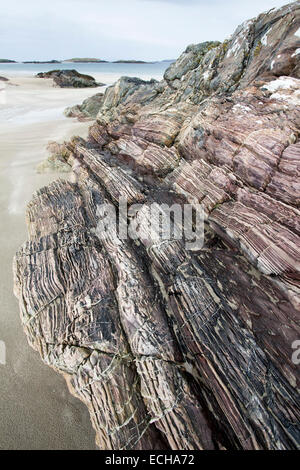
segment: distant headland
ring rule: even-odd
[[[105,63],[109,62],[101,59],[95,58],[71,58],[73,59],[69,59],[62,61],[64,62],[81,63]]]
[[[12,63],[35,64],[51,64],[74,63],[105,63],[126,64],[153,64],[161,62],[174,62],[174,60],[150,61],[148,61],[129,59],[130,60],[122,59],[114,61],[109,61],[101,59],[95,58],[70,58],[72,59],[60,60],[47,60],[43,61],[31,60],[20,62],[14,60],[4,59],[0,59],[0,63]]]
[[[151,64],[156,62],[150,62],[139,60],[118,60],[113,62],[114,63],[118,63],[131,64],[129,63],[134,64]]]
[[[63,62],[56,60],[51,60],[49,61],[25,61],[21,63],[28,64],[59,64]]]

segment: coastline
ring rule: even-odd
[[[60,64],[38,64],[32,63],[28,64],[18,63],[14,63],[8,64],[0,63],[0,76],[4,76],[9,78],[18,77],[27,77],[31,78],[39,72],[48,72],[54,69],[75,69],[80,73],[91,75],[96,79],[96,81],[111,85],[115,82],[122,76],[138,77],[144,80],[149,80],[152,78],[159,80],[161,80],[165,71],[171,62],[144,63],[113,63],[109,62],[105,63],[82,63],[65,62]]]
[[[47,156],[46,146],[49,140],[63,141],[74,135],[86,136],[90,123],[65,118],[62,111],[67,106],[78,102],[102,89],[64,90],[52,87],[52,80],[38,79],[18,76],[10,79],[10,83],[6,88],[6,103],[1,104],[0,113],[0,170],[1,179],[0,200],[2,263],[0,274],[0,285],[2,302],[2,313],[0,317],[0,339],[5,342],[7,364],[1,366],[1,395],[0,400],[1,420],[0,427],[1,441],[0,448],[7,449],[95,449],[94,432],[91,426],[87,409],[80,401],[69,394],[65,381],[62,377],[42,363],[37,354],[29,346],[23,331],[18,312],[18,305],[12,291],[12,260],[15,251],[27,236],[24,215],[26,204],[31,198],[34,191],[60,177],[66,179],[68,175],[55,173],[37,174],[36,165]]]
[[[155,71],[147,64],[129,64],[110,64],[103,70],[94,69],[95,64],[90,64],[81,71],[94,76],[97,81],[106,83],[104,87],[78,89],[55,87],[52,79],[36,78],[35,74],[43,70],[51,70],[51,64],[1,64],[0,66],[0,76],[7,80],[0,81],[1,90],[0,104],[0,214],[2,225],[0,239],[2,250],[2,268],[0,272],[0,294],[3,301],[0,317],[0,341],[5,343],[6,351],[6,365],[0,364],[1,372],[2,393],[0,399],[0,410],[2,417],[0,424],[0,432],[1,438],[0,449],[18,450],[27,449],[69,449],[96,449],[95,438],[88,411],[84,404],[70,393],[63,377],[41,362],[38,355],[29,346],[20,321],[17,302],[12,289],[12,260],[16,251],[27,237],[27,230],[24,216],[27,205],[35,191],[59,178],[68,179],[69,174],[52,172],[37,173],[37,165],[50,156],[46,148],[50,141],[61,143],[75,135],[86,138],[91,122],[79,122],[76,118],[66,118],[63,111],[68,107],[80,104],[87,98],[104,91],[107,86],[111,85],[123,75],[138,76],[145,80],[153,78],[161,79],[167,64]],[[86,64],[58,64],[64,68],[76,68],[79,72]]]

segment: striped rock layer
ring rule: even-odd
[[[71,391],[85,403],[89,410],[100,449],[294,449],[299,447],[299,366],[293,358],[293,344],[300,339],[300,179],[300,5],[294,2],[278,10],[273,10],[245,23],[225,43],[210,42],[190,46],[166,72],[163,82],[146,81],[124,77],[106,91],[96,121],[92,124],[87,142],[76,138],[67,144],[67,163],[72,166],[72,179],[55,182],[37,192],[26,210],[30,238],[17,253],[14,262],[15,292],[20,304],[21,319],[30,345],[39,352],[44,362],[64,374]],[[164,204],[201,206],[205,219],[204,244],[201,249],[190,250],[183,239],[161,239],[160,233],[150,230],[151,206]],[[137,239],[120,238],[113,229],[103,238],[101,206],[110,203],[117,209],[121,197],[127,198],[129,208],[141,203],[141,211],[131,213],[125,225],[135,222],[139,226]]]

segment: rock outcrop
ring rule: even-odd
[[[77,105],[70,107],[66,108],[64,114],[68,117],[72,117],[76,118],[81,121],[91,120],[95,120],[98,114],[103,103],[103,99],[104,93],[98,93],[84,100],[81,105]]]
[[[49,152],[49,156],[45,160],[41,162],[37,165],[37,173],[69,173],[71,170],[71,166],[66,162],[69,156],[69,152],[65,144],[61,144],[54,141],[50,141],[47,146],[47,151]]]
[[[67,162],[73,167],[73,181],[60,180],[38,191],[27,208],[29,239],[17,253],[14,264],[15,292],[19,299],[22,322],[30,345],[39,352],[44,362],[64,374],[71,391],[87,405],[96,434],[97,443],[101,449],[292,449],[299,448],[299,366],[292,358],[295,341],[300,340],[300,200],[300,110],[300,4],[295,2],[246,22],[225,43],[210,42],[188,47],[179,59],[169,67],[162,82],[150,82],[124,77],[106,90],[97,119],[91,127],[88,140],[75,139],[68,144]],[[201,249],[189,249],[184,238],[162,238],[159,223],[157,232],[151,228],[152,207],[163,203],[165,212],[171,204],[201,206],[205,217],[204,244]],[[137,237],[123,238],[112,227],[103,235],[104,202],[120,209],[120,197],[127,198],[129,210],[125,228],[135,226]],[[119,223],[125,224],[119,212]]]
[[[54,70],[47,72],[41,72],[36,75],[36,77],[41,78],[48,78],[53,79],[54,83],[58,86],[62,88],[83,88],[92,87],[103,86],[103,84],[98,84],[95,79],[91,76],[79,73],[79,72],[73,69],[71,70],[67,69],[65,70]]]

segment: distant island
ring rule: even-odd
[[[148,62],[140,60],[118,60],[111,63],[116,63],[133,64],[151,64],[156,62]]]
[[[122,59],[114,61],[108,61],[96,58],[70,58],[72,59],[60,60],[51,60],[43,61],[31,60],[20,62],[26,64],[51,64],[74,63],[104,63],[127,64],[152,64],[160,62],[165,63],[170,63],[175,61],[174,59],[170,60],[154,61],[147,61],[130,59],[128,60]],[[0,63],[18,63],[14,60],[4,59],[0,59]]]
[[[27,61],[21,62],[24,64],[59,64],[63,62],[56,60],[51,60],[49,61]]]
[[[62,61],[64,62],[81,63],[107,63],[107,61],[95,58],[71,58],[73,59],[69,59]]]

